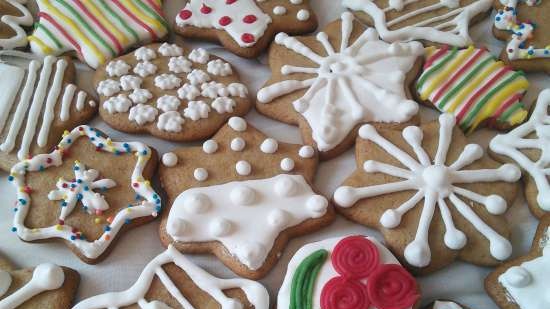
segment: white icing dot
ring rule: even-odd
[[[524,268],[520,266],[513,266],[506,271],[503,275],[504,280],[509,284],[514,287],[518,288],[522,288],[527,286],[532,282],[532,277],[528,271]]]
[[[291,3],[295,5],[297,5],[302,4],[303,0],[290,0]]]
[[[315,153],[314,148],[308,145],[304,145],[306,146],[302,146],[299,151],[299,156],[303,158],[312,158]]]
[[[212,236],[217,237],[227,236],[231,231],[232,225],[230,221],[222,218],[216,218],[211,221],[209,225],[209,230]]]
[[[281,160],[280,166],[282,170],[288,172],[293,170],[295,166],[295,162],[290,158],[285,158]]]
[[[326,211],[327,205],[328,207],[328,202],[326,198],[320,195],[313,195],[315,196],[310,197],[306,203],[306,207],[313,213],[312,216],[313,218],[317,218],[322,216]]]
[[[243,160],[236,162],[236,170],[239,175],[246,176],[250,174],[251,172],[251,166],[249,162]]]
[[[234,151],[238,152],[242,151],[245,147],[246,146],[246,142],[240,137],[236,137],[231,141],[230,148]]]
[[[264,140],[260,146],[260,148],[263,153],[271,154],[275,153],[278,149],[278,142],[274,139],[272,138],[268,138]]]
[[[309,19],[310,17],[310,12],[308,10],[302,9],[297,12],[296,18],[301,21],[305,21]]]
[[[60,288],[63,284],[65,280],[65,276],[62,268],[54,264],[48,263],[38,265],[33,272],[33,278],[40,278],[40,280],[33,281],[34,287],[43,290],[54,290]]]
[[[277,195],[281,197],[290,197],[294,195],[297,191],[297,185],[295,181],[290,177],[286,175],[280,177],[277,181],[274,186],[274,190]]]
[[[179,218],[176,219],[167,221],[169,222],[166,227],[167,231],[170,235],[177,236],[182,236],[184,235],[188,225],[188,222],[183,219]]]
[[[212,154],[216,152],[218,148],[218,143],[214,140],[211,139],[206,141],[203,144],[203,151],[208,154]]]
[[[6,293],[10,286],[12,281],[11,275],[6,271],[2,270],[0,270],[0,297]]]
[[[273,209],[267,216],[267,220],[269,224],[275,228],[280,228],[284,227],[287,223],[289,217],[289,213],[287,211],[280,209]]]
[[[255,191],[251,188],[247,186],[243,185],[242,185],[233,189],[230,194],[230,198],[232,202],[236,205],[251,205],[255,200]]]
[[[194,178],[198,181],[205,181],[208,177],[208,173],[206,169],[202,168],[196,168],[194,171]]]
[[[287,11],[285,7],[281,6],[275,6],[273,9],[273,13],[276,15],[284,15]]]
[[[198,214],[206,212],[210,208],[211,204],[209,197],[202,193],[195,193],[189,195],[185,197],[183,204],[184,204],[184,209],[190,213],[194,214]]]
[[[245,131],[247,128],[247,124],[245,120],[243,118],[234,116],[236,117],[231,117],[228,122],[228,124],[232,129],[236,131],[241,132]]]
[[[172,152],[167,152],[169,153],[165,153],[162,157],[162,162],[165,166],[169,167],[173,167],[174,166],[178,163],[178,159],[177,155]]]

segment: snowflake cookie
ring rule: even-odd
[[[147,264],[135,284],[126,291],[106,293],[86,299],[75,305],[73,309],[119,308],[136,305],[140,308],[159,309],[185,308],[208,309],[216,303],[216,307],[225,309],[238,308],[269,308],[269,295],[266,289],[261,284],[254,281],[243,279],[222,279],[215,277],[197,266],[185,256],[176,250],[173,246],[169,245],[167,250],[160,254]]]
[[[435,1],[399,0],[343,0],[343,6],[351,10],[365,23],[376,28],[383,40],[389,42],[400,42],[418,40],[432,44],[446,44],[459,47],[464,47],[473,43],[469,33],[469,27],[482,20],[491,11],[493,0],[439,0]]]
[[[161,0],[37,0],[39,11],[39,19],[32,34],[28,37],[31,49],[34,53],[41,55],[59,55],[67,53],[76,53],[78,58],[93,68],[97,68],[111,59],[123,54],[128,48],[145,43],[162,39],[168,32],[169,27],[163,16]]]
[[[79,126],[63,135],[62,139],[53,152],[34,156],[14,165],[8,179],[17,190],[17,199],[14,210],[13,230],[22,240],[31,242],[52,239],[62,239],[86,263],[96,263],[105,257],[108,248],[120,232],[152,220],[159,213],[161,206],[161,198],[151,186],[150,181],[156,167],[157,159],[156,151],[139,142],[114,142],[99,131],[87,126]]]
[[[342,14],[341,20],[332,23],[315,37],[292,37],[279,32],[270,51],[270,66],[273,73],[271,78],[258,93],[256,107],[260,113],[287,123],[299,125],[306,143],[313,145],[320,151],[321,159],[329,159],[341,153],[351,146],[358,127],[367,122],[390,124],[394,125],[416,119],[418,104],[410,99],[406,88],[419,67],[419,58],[423,53],[422,45],[417,42],[388,44],[380,40],[374,28],[366,29],[356,21],[351,13],[347,12]],[[290,55],[281,58],[282,53]]]
[[[476,144],[468,144],[462,132],[456,127],[453,114],[442,114],[437,121],[419,127],[409,126],[402,131],[392,130],[378,130],[369,124],[360,128],[356,152],[358,168],[334,193],[334,200],[340,212],[349,219],[380,230],[392,250],[415,271],[423,274],[432,272],[449,264],[457,258],[479,265],[495,265],[509,257],[513,249],[508,239],[509,228],[503,215],[514,199],[517,191],[516,181],[521,177],[520,169],[512,164],[501,165],[484,155],[483,148]]]
[[[249,0],[187,0],[184,7],[177,15],[175,21],[175,31],[184,37],[210,40],[214,39],[230,51],[242,57],[249,58],[255,58],[268,48],[274,37],[279,32],[287,32],[295,34],[309,33],[315,30],[317,26],[317,19],[309,4],[310,0],[271,0],[267,1]]]
[[[496,268],[493,272],[489,274],[485,280],[485,289],[489,295],[501,309],[533,309],[550,308],[550,296],[548,293],[548,278],[550,275],[550,215],[541,219],[532,244],[531,250],[526,254],[503,264]]]
[[[240,276],[257,279],[263,277],[275,265],[289,238],[314,231],[330,223],[335,213],[326,198],[316,193],[311,184],[318,162],[317,155],[313,147],[283,143],[267,137],[248,124],[241,117],[233,117],[209,140],[205,141],[201,147],[182,148],[163,155],[160,173],[161,183],[168,196],[170,208],[163,217],[160,229],[161,241],[167,246],[171,244],[180,251],[190,253],[213,253],[228,267]]]
[[[27,309],[40,308],[63,309],[70,308],[73,298],[76,294],[80,276],[75,270],[50,263],[43,263],[33,268],[21,269],[14,268],[9,261],[0,256],[0,308],[5,309]]]
[[[549,177],[550,173],[549,169],[550,163],[550,119],[549,115],[550,95],[550,89],[546,89],[540,93],[536,104],[528,121],[508,133],[495,136],[491,141],[489,149],[496,159],[502,161],[512,161],[518,164],[524,171],[524,183],[526,200],[531,211],[536,217],[541,218],[546,214],[550,212],[550,188]]]
[[[118,130],[130,133],[147,133],[166,140],[184,142],[202,140],[212,135],[232,116],[241,116],[247,113],[251,106],[246,85],[242,84],[236,71],[230,64],[200,48],[189,50],[175,44],[163,43],[144,46],[135,51],[115,59],[98,68],[96,72],[94,82],[100,98],[100,115],[109,125]]]
[[[93,98],[73,84],[75,77],[75,68],[71,60],[65,57],[59,58],[48,56],[42,59],[29,54],[17,51],[0,51],[0,86],[3,93],[0,97],[0,170],[9,171],[13,164],[19,161],[50,150],[56,145],[57,139],[65,130],[69,130],[93,117],[97,111],[97,105]]]
[[[26,46],[28,42],[26,32],[22,27],[29,27],[33,25],[33,18],[26,6],[27,0],[6,0],[1,2],[0,3],[0,49],[12,49]]]
[[[389,250],[373,238],[360,235],[332,238],[317,242],[308,244],[299,249],[289,262],[285,278],[278,293],[277,304],[277,309],[300,308],[360,308],[383,309],[412,309],[420,299],[420,291],[415,279],[399,263]]]

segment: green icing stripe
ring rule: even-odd
[[[42,23],[37,22],[36,24],[35,22],[35,28],[39,28],[40,29],[48,36],[50,40],[54,42],[54,43],[58,49],[62,49],[63,47],[63,46],[59,40],[54,36],[48,28],[41,24]]]
[[[134,37],[134,41],[138,42],[140,40],[139,36],[124,20],[124,19],[114,12],[105,2],[105,0],[97,0],[104,10],[106,11],[122,25],[128,33],[129,33]]]
[[[290,305],[289,309],[312,309],[313,286],[321,267],[328,257],[328,250],[321,249],[314,252],[304,259],[296,269],[292,281],[291,288]]]
[[[501,122],[507,121],[510,116],[514,114],[517,110],[526,108],[525,107],[524,104],[520,102],[516,102],[511,106],[503,113],[501,115],[498,119],[498,121],[503,121]]]
[[[418,82],[416,87],[417,89],[421,89],[428,78],[437,71],[439,70],[445,65],[453,58],[455,57],[458,52],[458,48],[454,47],[451,52],[447,55],[437,64],[433,66],[429,69],[423,73]]]
[[[136,3],[145,11],[156,20],[161,23],[164,27],[166,29],[170,28],[169,27],[165,20],[160,16],[158,15],[156,11],[148,6],[140,0],[137,0]]]

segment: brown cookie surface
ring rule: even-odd
[[[26,32],[22,27],[30,27],[33,23],[33,18],[29,11],[25,5],[27,1],[25,0],[8,0],[0,2],[0,49],[12,49],[25,46],[28,44]]]

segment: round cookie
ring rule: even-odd
[[[26,6],[27,0],[8,0],[0,2],[0,49],[12,49],[26,46],[28,42],[26,32],[23,27],[30,27],[33,23],[33,18]]]

